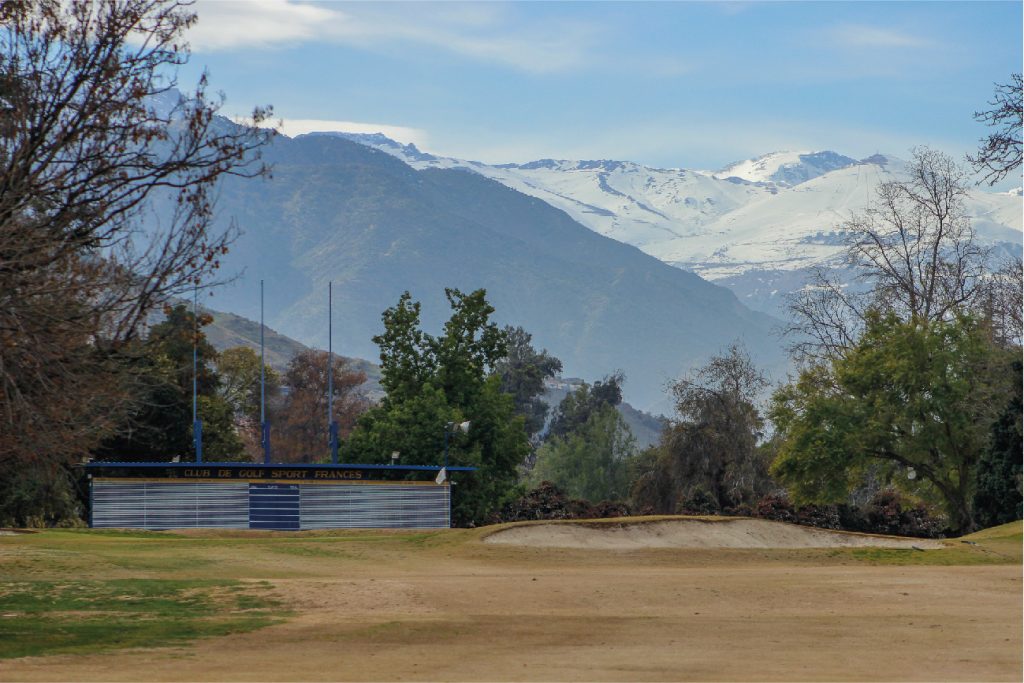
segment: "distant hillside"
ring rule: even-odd
[[[260,349],[260,328],[259,323],[234,314],[205,309],[213,318],[213,322],[204,328],[204,334],[217,351],[239,346],[245,346],[253,349],[258,353]],[[267,365],[282,373],[291,359],[309,347],[270,328],[264,327],[264,352]]]
[[[203,329],[207,338],[217,351],[239,346],[245,346],[251,348],[258,353],[260,349],[260,323],[234,314],[206,309],[202,309],[213,317],[213,322]],[[264,354],[267,365],[283,373],[291,359],[309,347],[268,327],[264,327]],[[380,367],[366,359],[345,357],[351,368],[364,372],[368,379],[363,388],[370,396],[382,393],[379,382],[380,378]]]
[[[492,165],[423,153],[413,145],[402,145],[382,135],[331,133],[351,140],[395,156],[417,169],[460,169],[480,174],[566,211],[575,220],[598,233],[635,246],[668,263],[693,272],[731,289],[747,307],[788,318],[786,295],[804,287],[818,267],[826,267],[844,282],[854,284],[855,273],[842,267],[843,241],[837,238],[840,226],[853,214],[863,213],[876,198],[880,183],[907,177],[903,160],[879,153],[859,161],[832,151],[802,152],[777,152],[735,163],[716,173],[698,170],[653,168],[622,160],[540,160],[522,164]],[[983,244],[1018,255],[1023,241],[1021,190],[997,193],[971,188],[963,206]]]
[[[458,170],[416,170],[385,153],[343,139],[321,136],[276,139],[264,155],[274,168],[271,181],[228,179],[220,189],[219,216],[237,219],[244,233],[222,262],[226,272],[241,277],[217,291],[212,305],[251,318],[258,316],[257,280],[266,281],[266,317],[272,328],[307,345],[325,347],[327,283],[334,281],[335,349],[348,356],[373,357],[378,353],[370,338],[381,330],[381,312],[394,304],[405,289],[423,303],[423,327],[436,334],[449,315],[443,288],[486,289],[498,323],[520,325],[533,334],[535,342],[561,358],[568,374],[595,378],[620,368],[628,375],[627,400],[648,410],[664,402],[663,384],[698,366],[736,340],[744,342],[758,364],[779,376],[788,363],[773,332],[779,321],[744,307],[731,292],[581,226],[561,210],[476,174]]]

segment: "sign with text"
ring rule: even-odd
[[[317,480],[321,481],[338,480],[361,480],[371,478],[366,476],[368,472],[350,469],[336,469],[242,468],[206,467],[198,466],[193,468],[175,469],[165,470],[162,476],[169,478],[202,479],[248,479],[285,480]]]

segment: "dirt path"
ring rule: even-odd
[[[782,680],[1020,680],[1021,665],[1021,572],[1019,566],[944,567],[826,566],[758,560],[708,551],[603,552],[599,551],[520,550],[480,545],[478,554],[414,553],[394,564],[347,566],[334,577],[275,579],[274,589],[297,613],[285,623],[256,632],[201,641],[186,647],[85,656],[59,656],[0,662],[1,680],[269,680],[565,680],[569,681]]]

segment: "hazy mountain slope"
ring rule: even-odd
[[[874,198],[879,183],[899,177],[904,163],[896,158],[879,154],[860,161],[832,152],[777,152],[730,165],[717,173],[679,169],[656,169],[625,161],[559,161],[547,159],[523,164],[488,165],[426,154],[411,145],[401,145],[381,135],[338,134],[400,158],[416,168],[463,168],[493,179],[561,209],[596,232],[633,245],[662,260],[730,287],[747,306],[781,316],[784,295],[805,286],[811,267],[833,268],[841,246],[836,231],[853,214],[863,212]],[[1022,202],[1020,193],[991,193],[973,189],[966,205],[982,243],[1020,253]]]
[[[250,347],[259,354],[260,348],[260,330],[259,323],[234,314],[204,309],[213,318],[212,322],[204,327],[203,331],[210,344],[219,352],[238,346]],[[309,348],[305,345],[268,327],[263,330],[264,342],[264,356],[266,364],[280,372],[284,371],[293,357]]]
[[[260,323],[231,313],[202,309],[213,317],[213,321],[202,329],[211,344],[218,352],[237,346],[246,346],[259,353],[260,349]],[[264,355],[266,364],[281,373],[285,371],[293,357],[311,348],[268,327],[263,330],[264,344]],[[380,384],[380,368],[377,364],[362,358],[344,357],[350,369],[366,373],[367,381],[361,388],[364,393],[372,397],[382,395]]]
[[[760,364],[778,370],[786,363],[772,332],[775,320],[744,308],[729,291],[659,261],[634,248],[597,235],[550,205],[480,176],[457,170],[418,171],[379,151],[331,136],[279,138],[266,153],[275,171],[272,181],[228,180],[221,189],[220,215],[235,217],[246,232],[224,261],[227,272],[246,271],[236,283],[222,287],[211,304],[251,318],[258,318],[258,280],[265,279],[267,324],[304,343],[321,347],[326,343],[326,290],[329,279],[335,281],[335,349],[348,356],[375,357],[378,352],[370,337],[380,330],[380,314],[407,289],[423,302],[425,324],[436,331],[448,314],[443,287],[486,288],[500,323],[521,324],[533,334],[536,342],[564,360],[567,374],[597,377],[621,367],[627,374],[626,395],[633,403],[646,408],[661,401],[664,381],[699,363],[735,339],[744,340]]]
[[[702,227],[724,214],[757,198],[777,192],[775,184],[750,182],[738,178],[720,179],[707,172],[681,169],[659,169],[622,161],[572,161],[545,159],[524,164],[491,165],[423,153],[413,145],[402,145],[379,134],[317,133],[311,135],[342,137],[388,153],[418,169],[442,169],[460,168],[480,174],[526,194],[537,197],[569,214],[573,219],[601,234],[632,245],[654,255],[676,243],[679,239],[702,232]]]

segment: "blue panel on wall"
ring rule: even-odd
[[[253,529],[300,530],[300,486],[295,484],[249,484],[249,527]]]

